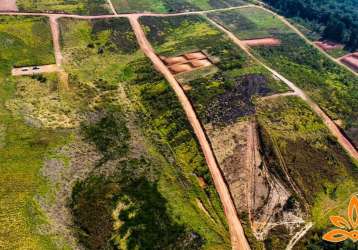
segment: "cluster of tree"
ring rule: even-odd
[[[350,49],[355,51],[358,47],[358,0],[263,0],[268,4],[277,9],[286,16],[291,17],[297,17],[309,22],[317,24],[322,27],[322,34],[323,38],[345,44]]]

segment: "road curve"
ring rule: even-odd
[[[208,141],[201,125],[191,104],[180,85],[172,74],[156,54],[146,37],[138,21],[138,16],[132,16],[129,19],[136,36],[141,49],[152,62],[158,71],[163,75],[175,92],[181,104],[198,140],[205,157],[207,164],[212,176],[214,184],[219,195],[222,203],[229,227],[231,237],[232,249],[237,250],[249,250],[250,248],[244,233],[243,228],[239,220],[238,215],[230,194],[220,170]]]
[[[291,88],[296,94],[298,96],[304,100],[318,116],[319,116],[330,131],[336,138],[339,143],[353,159],[358,160],[358,152],[349,140],[345,137],[336,124],[332,120],[310,97],[305,94],[303,90],[302,90],[292,82],[287,79],[276,71],[272,69],[258,59],[252,54],[247,46],[237,37],[231,32],[224,27],[214,21],[206,16],[203,16],[216,27],[226,33],[231,40],[244,51],[253,59],[268,70],[274,75],[281,80]]]

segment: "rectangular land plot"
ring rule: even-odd
[[[90,117],[103,113],[105,119],[94,123],[89,120],[85,121],[85,134],[106,154],[112,155],[112,151],[107,148],[108,143],[91,133],[92,129],[102,130],[112,116],[114,108],[119,104],[126,118],[126,124],[130,138],[122,141],[129,141],[128,150],[124,148],[119,153],[128,160],[121,160],[121,168],[109,177],[110,183],[101,175],[98,181],[91,177],[83,181],[78,192],[74,210],[77,226],[86,229],[88,237],[80,238],[80,242],[90,247],[99,246],[92,236],[97,235],[98,225],[106,225],[106,219],[90,205],[100,201],[105,195],[97,195],[87,191],[93,189],[103,194],[111,190],[119,190],[115,194],[118,199],[118,221],[124,227],[112,232],[112,223],[109,229],[100,235],[103,246],[115,235],[114,243],[125,247],[135,242],[136,246],[145,246],[149,249],[164,249],[173,248],[199,247],[203,249],[230,249],[230,240],[224,215],[219,198],[214,187],[203,156],[182,109],[173,91],[161,75],[157,73],[151,63],[138,48],[135,38],[127,19],[123,18],[90,21],[67,19],[61,19],[60,24],[63,43],[64,67],[72,80],[73,89],[78,89],[94,109],[89,111]],[[128,209],[134,211],[133,215],[126,216]],[[188,241],[182,239],[190,236],[195,236]],[[119,122],[118,129],[125,127]],[[111,138],[110,134],[106,134],[105,138]],[[107,126],[115,127],[115,123]],[[121,181],[121,175],[126,177]],[[113,130],[107,128],[109,133]]]
[[[288,27],[283,23],[271,14],[260,8],[246,8],[238,10],[214,14],[213,18],[219,22],[241,39],[252,38],[258,31],[281,40],[281,45],[273,47],[256,47],[252,48],[253,52],[268,65],[304,90],[314,101],[318,103],[323,110],[342,128],[354,143],[357,147],[358,107],[358,78],[344,68],[336,64],[323,55],[319,50],[308,44]],[[240,29],[241,25],[247,27],[243,33]],[[262,23],[262,16],[266,16],[267,20]],[[253,11],[258,15],[248,16]],[[266,26],[265,22],[269,22]]]
[[[198,1],[184,0],[178,1],[180,0],[111,0],[114,6],[118,13],[148,12],[163,13],[184,12],[189,11],[204,10],[208,10],[218,8],[225,8],[243,5],[247,2],[240,0],[202,0]]]
[[[29,0],[18,0],[16,1],[19,11],[28,12],[40,12],[61,13],[65,13],[87,15],[94,15],[107,14],[111,14],[110,8],[106,0],[78,0],[74,1],[60,0],[35,0],[37,1]]]

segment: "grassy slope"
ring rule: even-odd
[[[109,12],[109,7],[105,0],[81,0],[77,1],[55,0],[39,0],[35,1],[31,0],[17,0],[16,2],[18,7],[20,11],[33,12],[45,12],[66,13],[81,14],[85,15],[108,14]]]
[[[99,87],[99,81],[104,89],[110,88],[115,90],[119,83],[125,88],[132,102],[132,107],[141,119],[139,121],[139,129],[143,130],[147,140],[144,157],[150,161],[154,160],[154,178],[160,194],[165,200],[166,212],[171,220],[196,232],[205,239],[205,249],[225,249],[229,247],[229,242],[226,224],[217,194],[211,185],[204,191],[199,186],[196,178],[193,174],[194,169],[199,167],[207,171],[203,157],[187,123],[181,108],[178,104],[175,95],[161,76],[155,74],[151,65],[137,49],[134,35],[128,28],[128,22],[124,19],[119,19],[108,21],[96,21],[92,23],[85,21],[76,21],[68,19],[61,19],[61,27],[65,58],[65,68],[70,74],[74,89],[80,86],[87,86],[88,90],[82,93],[92,99],[93,86]],[[214,223],[201,211],[196,202],[196,198],[200,199],[216,223]],[[81,222],[96,223],[82,216]],[[139,210],[138,216],[146,211]],[[132,168],[133,176],[137,170]],[[83,189],[78,194],[85,194]],[[100,63],[106,60],[106,64]],[[133,229],[137,225],[132,225]]]
[[[5,103],[13,98],[16,87],[16,79],[10,76],[11,65],[33,65],[54,63],[49,27],[47,25],[47,20],[43,18],[25,18],[1,17],[0,32],[1,45],[0,54],[1,67],[0,74],[0,169],[0,225],[0,248],[5,249],[56,249],[50,237],[40,234],[37,227],[47,222],[38,208],[33,196],[46,193],[49,187],[39,173],[44,158],[57,146],[63,144],[66,140],[65,134],[30,127],[24,123],[22,116],[17,113],[11,113],[5,108]]]
[[[244,27],[246,38],[255,38],[259,32],[265,32],[282,40],[282,45],[275,47],[257,47],[252,51],[263,59],[266,63],[303,89],[323,108],[332,119],[338,119],[342,120],[345,131],[353,138],[357,138],[353,131],[358,125],[358,98],[357,94],[358,78],[353,76],[350,72],[332,62],[324,56],[316,49],[311,46],[306,44],[299,36],[293,33],[278,20],[263,10],[254,10],[261,15],[250,15],[252,8],[247,8],[231,12],[231,17],[226,18],[224,13],[221,22],[241,38],[241,19],[245,16]],[[218,13],[217,17],[222,17]],[[267,23],[271,23],[268,28]],[[271,20],[270,22],[264,20]]]
[[[346,212],[347,201],[353,193],[357,192],[358,188],[357,177],[357,165],[351,161],[340,146],[332,136],[322,122],[309,108],[303,101],[295,97],[285,97],[259,103],[258,108],[258,119],[261,129],[261,133],[265,147],[264,151],[266,155],[270,160],[272,166],[272,170],[279,174],[282,166],[282,162],[284,162],[291,176],[303,194],[305,199],[311,207],[311,219],[314,223],[315,229],[326,229],[330,225],[329,216],[339,214],[345,216]],[[281,156],[283,161],[279,162],[277,151]]]
[[[246,2],[239,0],[198,0],[194,1],[186,0],[182,1],[174,0],[141,0],[137,1],[133,0],[111,0],[116,9],[119,13],[134,12],[143,12],[145,11],[161,13],[174,12],[181,12],[189,10],[207,10],[215,8],[224,8],[232,6],[238,6],[243,4]]]

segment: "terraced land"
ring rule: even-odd
[[[52,240],[57,236],[43,233],[41,228],[45,229],[48,225],[46,216],[40,211],[37,197],[48,193],[50,186],[40,173],[44,159],[53,153],[54,149],[64,144],[68,141],[67,133],[40,128],[38,122],[28,115],[33,109],[32,103],[36,102],[34,97],[30,97],[31,93],[27,92],[22,88],[36,83],[39,88],[45,89],[57,81],[56,75],[47,75],[42,77],[49,81],[39,81],[39,79],[29,77],[15,78],[11,76],[11,69],[13,65],[22,66],[54,63],[53,51],[49,26],[46,18],[10,17],[1,17],[0,26],[0,38],[1,42],[0,51],[0,157],[0,225],[0,249],[57,249]],[[28,102],[19,109],[13,109],[12,103],[19,98],[19,92],[24,96],[29,97]]]
[[[274,37],[282,41],[281,46],[267,47],[256,47],[252,48],[252,52],[264,61],[269,66],[280,73],[293,82],[311,96],[332,119],[342,128],[356,146],[358,143],[357,131],[358,123],[358,105],[357,94],[358,79],[350,72],[331,61],[287,27],[279,20],[271,14],[261,9],[253,7],[225,12],[220,12],[208,15],[212,18],[233,32],[241,39],[249,39],[264,36]]]
[[[255,239],[251,231],[249,219],[245,213],[247,213],[247,196],[250,192],[244,187],[250,181],[248,176],[243,176],[247,169],[246,162],[246,151],[248,142],[246,138],[250,122],[255,117],[255,99],[265,96],[290,91],[287,87],[278,80],[274,79],[270,73],[255,63],[218,30],[209,24],[202,16],[186,16],[184,17],[141,17],[140,21],[158,55],[162,57],[173,57],[182,55],[187,53],[201,51],[207,55],[214,65],[194,70],[194,71],[176,74],[176,78],[183,87],[192,102],[199,117],[205,128],[212,145],[219,164],[223,172],[238,210],[240,219],[244,227],[251,246],[255,249],[263,245]]]
[[[106,14],[110,14],[110,8],[106,0],[81,0],[77,1],[57,0],[35,0],[37,1],[29,0],[16,0],[17,8],[18,6],[19,11],[30,12],[39,12],[62,13],[78,14],[87,15],[93,15]]]
[[[230,7],[239,6],[245,4],[246,2],[242,0],[206,0],[194,1],[186,0],[182,1],[174,0],[137,0],[139,1],[131,0],[111,0],[114,6],[118,13],[144,12],[166,13],[177,12],[191,11],[200,10],[208,10],[216,8],[226,8]]]
[[[290,181],[284,175],[287,170],[299,192],[291,199],[301,199],[301,203],[309,204],[310,215],[308,219],[314,222],[314,228],[299,245],[302,249],[319,244],[321,237],[330,227],[329,216],[339,214],[346,216],[346,205],[352,193],[356,192],[358,188],[357,164],[353,162],[330,134],[328,130],[322,122],[310,109],[304,102],[297,97],[281,97],[258,102],[258,118],[260,137],[264,145],[263,152],[272,169],[271,171],[288,185]],[[269,243],[273,249],[280,249],[277,241],[273,240]]]
[[[83,21],[68,19],[60,19],[65,69],[69,74],[71,90],[88,103],[82,107],[86,114],[79,129],[85,141],[95,146],[99,159],[93,162],[95,168],[87,176],[76,183],[70,201],[70,207],[74,217],[74,224],[78,229],[77,237],[80,243],[90,249],[96,249],[111,245],[126,249],[230,249],[230,241],[225,219],[218,196],[214,187],[203,156],[184,115],[182,109],[169,85],[154,69],[138,48],[127,19],[118,18],[109,20]]]

